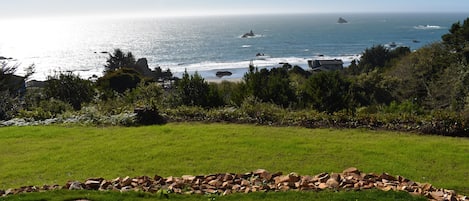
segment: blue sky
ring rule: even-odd
[[[0,18],[17,18],[59,16],[105,15],[194,15],[217,14],[235,14],[278,13],[341,13],[358,12],[362,13],[367,12],[467,12],[469,15],[469,0],[228,0],[116,0],[0,0],[1,9]]]

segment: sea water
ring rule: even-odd
[[[180,76],[185,70],[192,73],[196,71],[207,79],[219,79],[214,74],[221,69],[233,72],[232,78],[241,78],[247,70],[250,63],[260,68],[270,68],[280,66],[283,62],[307,68],[307,59],[342,59],[347,67],[353,59],[357,59],[364,50],[375,45],[388,45],[406,46],[414,50],[441,40],[441,36],[447,33],[453,23],[466,19],[469,15],[460,13],[416,14],[393,14],[324,14],[278,15],[228,16],[146,18],[86,19],[69,18],[14,20],[3,20],[0,25],[0,56],[14,58],[8,61],[11,64],[17,63],[22,67],[35,64],[36,72],[33,79],[43,80],[57,72],[71,71],[85,78],[102,75],[108,54],[116,48],[132,52],[136,58],[147,58],[150,68],[160,67],[164,69],[170,69],[176,76]],[[255,37],[242,38],[243,33],[254,31]],[[337,21],[340,16],[349,22],[341,25]],[[256,57],[259,52],[265,56]]]

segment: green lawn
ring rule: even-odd
[[[423,136],[412,134],[393,132],[361,130],[309,129],[292,127],[285,128],[245,125],[187,123],[133,128],[117,127],[69,127],[59,126],[13,127],[0,128],[0,189],[30,185],[57,184],[64,185],[69,179],[82,181],[90,177],[103,177],[107,179],[118,177],[147,175],[174,176],[230,172],[242,173],[262,168],[271,171],[296,172],[303,175],[313,175],[323,172],[340,172],[344,169],[354,166],[365,172],[387,172],[394,175],[401,175],[415,181],[431,183],[435,186],[454,190],[462,194],[469,195],[469,139],[434,136]]]
[[[306,201],[304,200],[313,201],[348,201],[352,200],[369,201],[373,201],[377,200],[384,201],[427,201],[427,199],[420,197],[414,197],[405,192],[387,192],[375,190],[374,191],[362,192],[353,191],[349,192],[288,192],[237,194],[225,196],[184,195],[170,195],[169,200],[185,201],[255,201]],[[53,192],[22,194],[14,196],[9,196],[4,198],[0,197],[0,200],[5,201],[74,201],[78,199],[86,199],[96,201],[139,201],[162,200],[168,200],[159,196],[145,193],[127,193],[123,194],[118,192],[78,191],[51,191]]]

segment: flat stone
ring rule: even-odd
[[[219,187],[223,184],[221,181],[217,180],[211,180],[213,181],[209,181],[208,184],[210,185],[218,188]]]
[[[397,177],[397,181],[402,182],[400,183],[405,183],[410,182],[410,180],[404,177],[398,175]]]
[[[330,178],[330,175],[327,173],[322,173],[320,174],[319,174],[315,176],[318,180],[319,182],[324,183]]]
[[[330,176],[330,179],[332,179],[338,182],[342,181],[341,180],[341,176],[340,175],[336,173],[332,173]]]
[[[240,190],[241,189],[241,185],[237,184],[235,184],[234,186],[233,184],[232,190],[235,191],[235,192]]]
[[[111,179],[111,183],[116,184],[116,183],[120,183],[121,180],[123,180],[119,177],[116,178],[112,180]]]
[[[242,180],[240,184],[242,185],[240,186],[249,186],[250,184],[250,182],[246,180]]]
[[[87,180],[85,183],[85,188],[91,190],[98,190],[100,188],[101,182],[96,180]]]
[[[126,186],[122,188],[121,187],[120,192],[129,192],[135,190],[130,186]]]
[[[432,190],[433,188],[432,184],[430,184],[426,183],[421,186],[421,187],[423,191],[427,192]]]
[[[430,195],[433,199],[439,200],[443,199],[445,194],[443,194],[445,193],[441,191],[437,191],[435,192],[431,192]]]
[[[225,190],[222,195],[224,196],[232,194],[232,191],[228,189],[229,190]]]
[[[300,175],[294,172],[293,172],[288,175],[289,179],[288,183],[289,182],[296,182],[300,181],[301,177],[299,176]]]
[[[167,183],[174,183],[176,180],[176,178],[171,176],[169,177],[167,177],[165,181]]]
[[[11,188],[9,189],[7,189],[4,193],[4,195],[11,195],[15,194],[15,189]]]
[[[121,185],[124,186],[130,186],[132,182],[132,179],[128,176],[126,177],[123,179],[122,178]]]
[[[225,174],[223,178],[223,180],[224,182],[233,180],[235,177],[234,175],[230,174]]]
[[[354,174],[358,174],[359,176],[360,172],[357,168],[353,167],[351,167],[346,169],[343,171],[343,174],[349,174],[353,173]]]
[[[99,189],[102,190],[111,190],[112,188],[112,183],[109,181],[103,180],[100,185]]]
[[[290,189],[291,188],[287,185],[283,185],[279,187],[279,190],[283,192],[289,191]]]
[[[365,189],[371,189],[375,187],[375,184],[373,183],[368,183],[370,184],[363,185],[362,188]]]
[[[252,173],[256,175],[260,177],[259,178],[266,180],[270,180],[272,178],[272,174],[267,171],[263,169],[259,169],[255,171]]]
[[[391,186],[386,186],[382,188],[379,190],[387,191],[385,192],[393,190],[393,187]]]
[[[158,175],[156,175],[153,177],[154,181],[158,181],[157,182],[163,179],[164,178]]]
[[[283,176],[279,176],[274,178],[275,182],[275,184],[284,183],[284,182],[288,182],[290,181],[290,177],[287,175],[281,175]]]
[[[458,200],[457,196],[453,195],[449,195],[446,199],[449,201],[458,201]]]
[[[67,188],[70,190],[83,190],[82,184],[80,182],[74,181],[75,182],[70,182],[70,186]]]
[[[137,178],[137,183],[140,185],[144,185],[144,186],[148,185],[152,183],[151,178],[147,176],[142,176]]]
[[[380,180],[384,179],[390,181],[397,181],[397,179],[393,176],[388,174],[388,173],[384,173],[380,175],[379,179],[382,179]]]
[[[339,186],[339,182],[336,180],[332,178],[331,178],[326,181],[326,185],[330,187],[331,188],[338,188]]]
[[[318,186],[319,189],[323,190],[328,188],[329,186],[325,183],[320,183]]]
[[[276,172],[272,174],[272,178],[273,178],[283,175],[283,172]]]
[[[227,188],[231,188],[232,184],[232,182],[226,181],[224,182],[223,182],[221,187],[227,189]]]

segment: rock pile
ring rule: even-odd
[[[267,192],[288,191],[292,190],[301,191],[318,191],[327,189],[338,190],[354,190],[379,189],[385,191],[405,191],[414,195],[425,196],[430,200],[439,201],[462,201],[469,200],[466,196],[458,195],[454,191],[450,190],[435,188],[431,184],[414,182],[401,176],[395,176],[385,173],[380,174],[368,173],[370,174],[360,172],[357,168],[349,168],[340,173],[323,173],[313,176],[301,176],[295,173],[284,175],[280,172],[272,173],[262,169],[243,174],[235,174],[231,173],[196,176],[187,175],[180,177],[162,177],[157,175],[153,177],[144,176],[133,178],[128,177],[109,180],[102,178],[89,178],[85,182],[69,181],[63,186],[56,185],[39,187],[33,186],[22,187],[17,189],[0,190],[0,195],[4,196],[21,193],[32,192],[38,192],[61,189],[80,190],[117,191],[123,192],[134,191],[140,191],[154,193],[161,192],[162,190],[179,194],[211,194],[226,195],[234,193]]]

